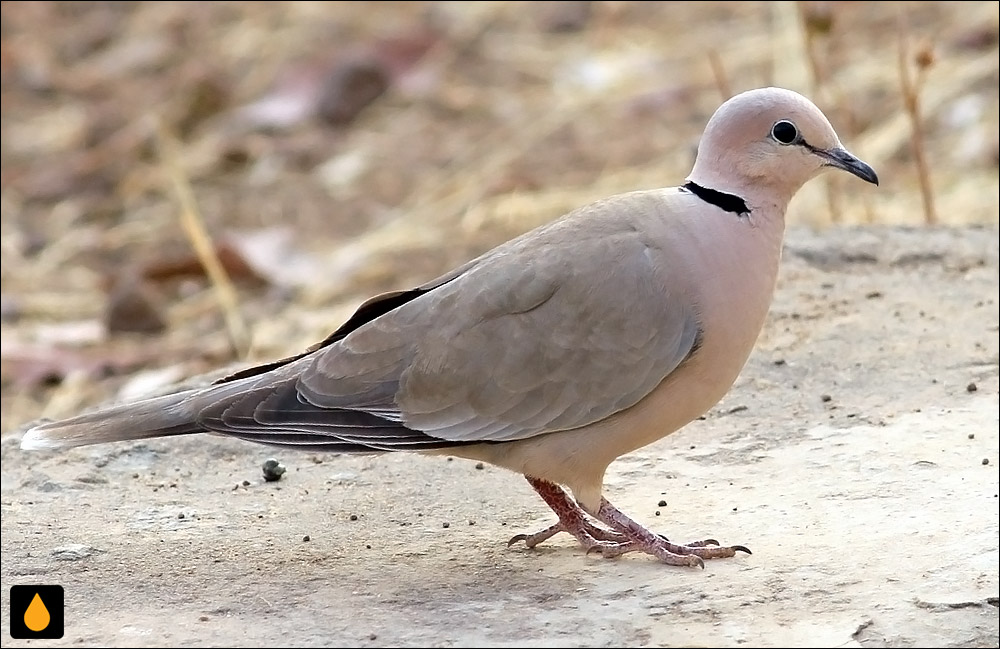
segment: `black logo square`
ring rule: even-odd
[[[10,634],[13,639],[55,639],[62,638],[64,634],[64,588],[59,585],[15,585],[10,587]]]

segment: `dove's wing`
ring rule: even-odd
[[[660,192],[628,194],[602,201],[500,247],[426,287],[384,298],[401,302],[383,314],[375,301],[364,306],[377,315],[314,353],[266,375],[204,409],[198,420],[206,428],[262,442],[354,450],[352,444],[374,449],[433,448],[465,443],[509,441],[584,426],[630,407],[647,395],[697,348],[700,333],[695,304],[668,279],[669,261],[640,225],[655,210],[669,220],[669,204]]]

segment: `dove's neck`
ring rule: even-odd
[[[704,201],[725,211],[739,215],[749,215],[749,208],[744,200],[740,197],[736,195],[723,192],[700,185],[692,181],[688,181],[683,187]]]
[[[705,200],[725,209],[729,206],[736,205],[736,201],[742,201],[750,213],[765,212],[771,214],[783,214],[792,197],[801,186],[801,182],[797,179],[783,177],[775,178],[767,176],[751,176],[734,168],[724,159],[700,154],[687,180],[685,187]],[[692,186],[702,189],[702,193],[693,190]]]

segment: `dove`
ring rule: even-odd
[[[805,183],[827,169],[839,169],[877,186],[877,172],[845,149],[827,118],[808,98],[784,88],[762,88],[740,93],[721,104],[706,125],[691,173],[680,186],[624,193],[589,204],[505,243],[426,284],[373,297],[324,340],[299,355],[243,370],[205,387],[109,407],[61,421],[41,423],[23,434],[22,449],[45,449],[206,432],[289,449],[351,453],[413,452],[450,455],[500,466],[523,476],[558,518],[550,527],[510,539],[533,547],[559,533],[569,533],[588,551],[612,557],[639,551],[670,565],[704,567],[704,559],[727,558],[749,549],[709,539],[680,544],[651,531],[613,505],[603,495],[604,472],[615,459],[669,435],[705,413],[727,393],[742,370],[763,327],[776,284],[788,202]]]

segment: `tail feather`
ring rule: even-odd
[[[191,397],[200,391],[191,390],[135,402],[114,406],[61,421],[42,423],[28,430],[21,439],[21,448],[28,450],[66,448],[107,442],[142,439],[205,432],[196,422],[196,408]]]

